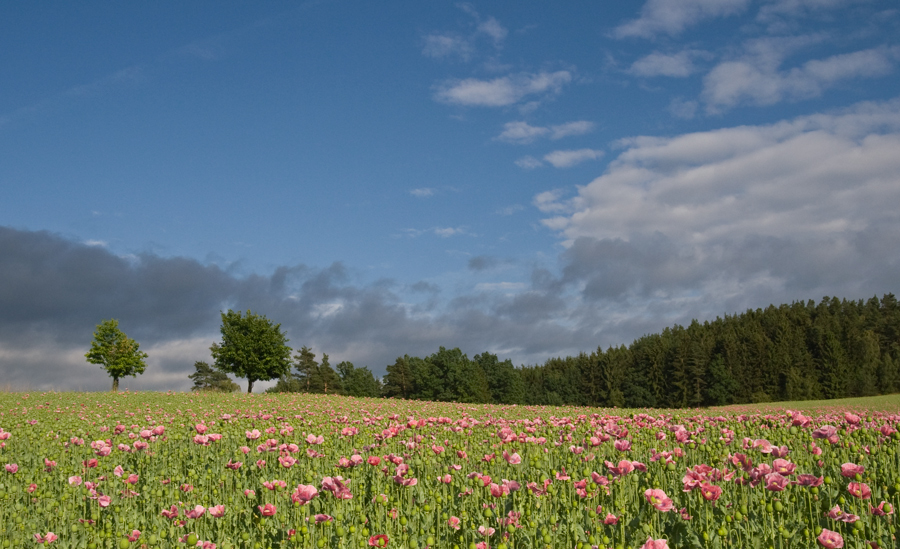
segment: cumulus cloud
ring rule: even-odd
[[[642,38],[652,38],[660,34],[666,34],[670,36],[676,36],[687,28],[707,19],[730,16],[742,12],[749,4],[750,0],[648,0],[642,8],[640,17],[616,27],[613,32],[613,36],[617,38],[635,37]]]
[[[900,55],[900,47],[882,47],[831,56],[827,58],[810,60],[797,67],[785,70],[780,67],[784,53],[767,45],[740,59],[723,62],[711,70],[704,79],[703,98],[710,113],[745,103],[756,105],[770,105],[786,100],[794,101],[818,97],[827,89],[844,80],[863,78],[875,78],[893,72]],[[777,43],[784,41],[763,40],[758,44]]]
[[[671,308],[680,299],[696,304],[696,296],[717,296],[722,303],[751,298],[764,303],[834,295],[863,297],[894,290],[895,280],[900,279],[900,261],[892,251],[900,234],[900,214],[894,206],[900,199],[900,99],[884,103],[863,103],[841,112],[796,118],[769,125],[736,127],[664,138],[638,137],[621,141],[624,149],[603,175],[578,190],[577,197],[566,199],[561,192],[539,194],[534,204],[549,215],[544,224],[560,232],[567,245],[563,282],[579,286],[584,297],[594,300],[635,299],[645,303],[665,301]]]
[[[564,85],[572,81],[572,74],[568,71],[555,71],[557,72],[525,73],[501,77],[490,80],[482,80],[474,78],[447,81],[437,86],[434,97],[438,102],[467,106],[504,107],[515,104],[526,97],[535,95],[542,96],[558,94]]]
[[[603,151],[591,149],[580,149],[576,150],[559,150],[550,152],[543,157],[545,161],[557,168],[568,168],[589,160],[599,159],[604,155]]]

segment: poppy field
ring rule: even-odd
[[[900,413],[841,408],[818,412],[787,410],[728,412],[708,410],[633,410],[474,405],[297,394],[126,393],[4,393],[0,402],[0,547],[119,548],[446,548],[461,549],[626,548],[630,549],[843,547],[863,549],[898,547],[895,508],[900,504]]]

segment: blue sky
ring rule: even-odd
[[[124,384],[134,389],[186,389],[194,360],[208,360],[222,309],[251,309],[281,323],[292,344],[380,372],[400,354],[429,355],[442,345],[474,354],[489,350],[520,365],[623,343],[671,325],[826,295],[860,299],[898,290],[900,226],[900,13],[895,2],[872,0],[649,0],[643,4],[616,2],[525,3],[369,2],[5,3],[0,12],[0,367],[10,384],[31,388],[105,389],[109,379],[83,358],[96,323],[111,317],[150,354],[148,373]]]

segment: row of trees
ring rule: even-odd
[[[637,339],[629,346],[612,347],[574,356],[549,359],[544,364],[514,368],[509,361],[501,362],[493,355],[484,352],[470,360],[457,349],[440,351],[425,359],[403,356],[386,369],[383,396],[418,399],[501,403],[678,408],[788,400],[827,399],[892,393],[900,390],[900,306],[892,294],[866,301],[850,301],[827,297],[817,304],[811,301],[757,309],[703,323],[694,320],[687,328],[679,325]]]
[[[256,381],[278,380],[271,392],[305,392],[480,403],[574,405],[681,408],[686,407],[888,394],[900,390],[900,305],[893,294],[853,302],[832,298],[757,309],[685,327],[679,325],[637,339],[630,345],[546,360],[545,364],[517,367],[486,351],[470,359],[458,349],[442,348],[425,358],[404,355],[388,366],[384,379],[377,379],[367,367],[359,368],[345,361],[332,368],[326,353],[319,362],[310,348],[302,347],[294,356],[279,325],[249,311],[222,313],[222,341],[211,346],[214,363],[196,362],[193,389],[237,390],[228,373],[247,379],[249,393]],[[97,329],[88,360],[103,365],[112,376],[114,391],[120,377],[143,372],[146,354],[139,351],[137,343],[122,334],[115,321],[104,321]]]

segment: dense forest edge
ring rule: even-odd
[[[900,391],[900,305],[892,293],[857,301],[826,297],[817,304],[812,300],[748,311],[701,323],[695,319],[688,327],[677,325],[637,339],[633,343],[572,356],[551,358],[541,365],[515,367],[509,359],[502,361],[494,354],[485,352],[470,358],[458,349],[441,349],[424,358],[405,355],[397,358],[384,377],[378,380],[368,368],[342,362],[332,368],[326,353],[319,361],[311,349],[303,346],[293,358],[293,369],[266,392],[299,392],[473,403],[644,408],[678,408],[871,396]],[[238,386],[224,373],[200,361],[193,376],[194,389],[235,390]]]

